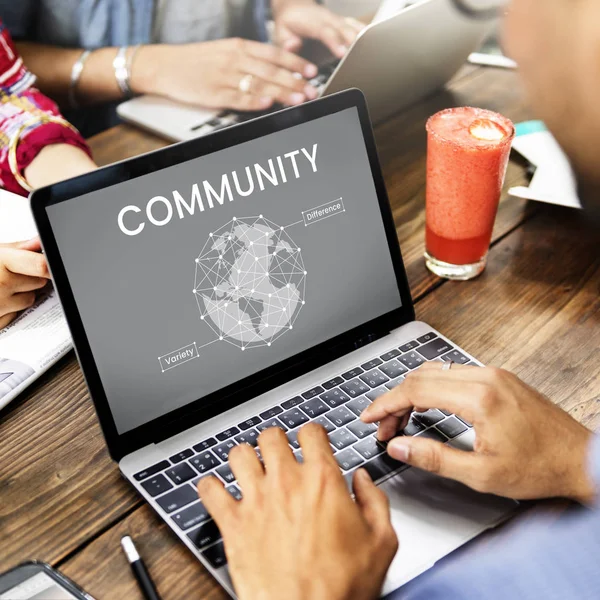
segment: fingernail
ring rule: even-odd
[[[348,49],[348,47],[344,45],[340,45],[337,49],[338,52],[340,57],[343,57],[347,51]]]
[[[408,462],[410,455],[410,448],[406,445],[402,439],[394,439],[388,443],[387,450],[388,454],[393,458],[402,462]]]
[[[273,102],[273,98],[269,96],[262,96],[259,101],[261,105],[265,107],[269,107]]]
[[[306,97],[311,100],[316,98],[318,94],[317,90],[315,88],[310,85],[306,85],[303,90]]]
[[[292,75],[295,79],[299,80],[303,79],[303,75],[301,73],[297,72],[293,72]]]
[[[305,67],[304,72],[304,73],[307,78],[311,78],[315,77],[318,73],[318,69],[316,65],[310,64]]]
[[[305,95],[300,93],[292,93],[290,96],[290,104],[294,104],[294,105],[303,103],[305,99]]]

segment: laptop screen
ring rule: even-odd
[[[356,107],[347,109],[47,207],[47,213],[119,435],[120,435],[401,307],[401,300]]]

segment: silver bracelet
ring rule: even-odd
[[[124,46],[119,49],[115,58],[113,61],[114,74],[119,88],[124,97],[128,97],[131,95],[131,91],[129,83],[129,78],[127,60],[127,54],[128,46]]]
[[[68,95],[69,106],[74,109],[79,108],[76,96],[76,88],[78,84],[86,62],[92,51],[90,50],[84,50],[72,67]]]

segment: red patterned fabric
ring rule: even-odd
[[[0,19],[0,187],[12,192],[23,195],[29,194],[18,183],[12,173],[8,161],[9,144],[14,135],[23,124],[37,115],[61,116],[57,105],[33,86],[36,78],[25,66],[15,47],[8,31]],[[91,155],[90,149],[81,135],[69,128],[55,123],[33,124],[22,132],[17,150],[17,161],[20,173],[24,170],[44,147],[52,144],[65,143],[79,147]]]

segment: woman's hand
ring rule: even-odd
[[[36,238],[30,241],[11,244],[0,244],[0,329],[6,326],[15,319],[18,313],[32,306],[36,299],[36,291],[44,287],[50,279],[46,260],[41,251],[39,239]]]
[[[405,381],[390,392],[374,401],[361,415],[362,420],[369,423],[380,422],[378,436],[381,441],[388,441],[388,452],[393,458],[442,476],[458,480],[479,491],[519,499],[531,499],[562,496],[586,503],[594,500],[595,491],[588,473],[588,456],[592,433],[569,415],[511,373],[500,369],[455,365],[450,370],[442,371],[440,363],[427,363],[407,376]],[[473,424],[476,434],[474,452],[466,452],[435,441],[418,437],[395,436],[397,431],[403,429],[413,409],[421,411],[438,407],[457,414]]]
[[[177,101],[210,108],[254,111],[267,109],[275,102],[287,105],[295,105],[317,97],[317,90],[305,81],[317,75],[318,70],[315,65],[284,49],[254,41],[232,38],[223,40],[183,45],[151,45],[140,48],[132,69],[132,88],[137,92],[166,96]],[[240,83],[248,75],[252,76],[247,92],[240,88]]]
[[[365,25],[354,19],[343,17],[322,6],[318,5],[312,0],[273,0],[273,11],[275,27],[275,42],[283,48],[292,52],[298,52],[302,46],[302,39],[307,38],[316,39],[322,42],[331,52],[335,57],[342,58]]]

